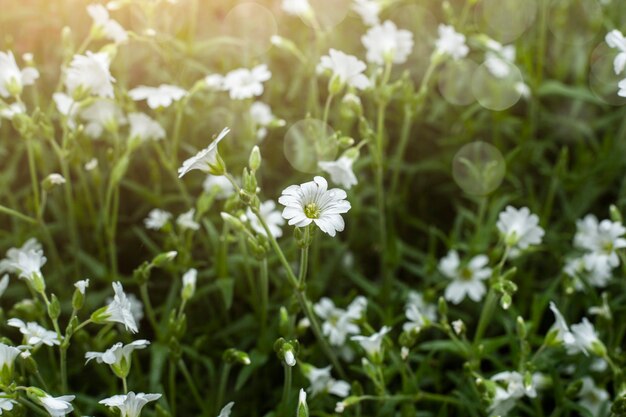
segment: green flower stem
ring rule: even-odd
[[[289,410],[289,402],[291,393],[292,379],[292,367],[286,364],[283,364],[284,370],[284,384],[281,405],[280,409],[281,411],[280,415],[286,417],[290,415]]]
[[[122,380],[123,386],[123,390],[124,394],[127,394],[128,392],[127,382],[127,378],[125,377],[123,377]]]
[[[169,382],[168,387],[169,385],[169,398],[168,398],[172,415],[175,416],[177,408],[176,399],[176,378],[175,365],[172,360],[170,360],[168,370]]]
[[[324,124],[323,127],[324,128],[328,122],[329,113],[333,98],[334,98],[334,94],[330,93],[329,94],[326,100],[323,113],[323,119],[322,119]]]
[[[355,397],[348,397],[350,400],[350,405],[355,405],[361,402],[365,401],[388,402],[420,402],[425,401],[436,402],[444,404],[449,404],[459,406],[463,406],[462,402],[453,397],[439,394],[420,391],[415,394],[409,395],[402,394],[394,395],[383,395],[379,396],[371,395],[366,395]]]
[[[9,208],[3,205],[0,205],[0,213],[3,213],[12,216],[16,218],[32,224],[37,224],[37,220],[29,216],[23,214],[15,210]]]
[[[260,263],[260,283],[261,317],[261,335],[264,335],[267,325],[269,290],[268,267],[267,259],[264,257]]]
[[[67,346],[63,342],[63,337],[58,323],[58,319],[51,319],[52,323],[58,338],[60,344],[59,353],[59,363],[61,383],[61,387],[63,392],[67,392]],[[40,293],[46,305],[46,309],[49,311],[50,302],[45,291],[43,291]]]
[[[184,361],[181,358],[178,362],[178,366],[190,389],[193,397],[196,402],[197,406],[202,410],[204,415],[208,414],[209,410],[207,410],[206,405],[206,401],[202,397],[199,392],[195,383]]]
[[[217,399],[216,400],[214,414],[219,413],[220,407],[224,406],[223,405],[225,394],[226,386],[228,382],[231,366],[232,365],[228,363],[224,363],[222,369],[218,389]]]
[[[493,318],[493,314],[495,309],[497,305],[497,295],[494,289],[490,288],[483,306],[474,338],[473,345],[476,351],[481,341],[485,331],[488,324]]]
[[[39,185],[39,181],[37,175],[35,158],[34,157],[33,143],[33,138],[29,137],[25,139],[28,159],[29,169],[31,180],[31,185],[34,198],[34,212],[39,214],[40,210],[40,202]]]
[[[303,288],[306,281],[306,277],[308,269],[308,263],[310,246],[308,242],[311,231],[311,225],[305,228],[305,235],[304,239],[307,241],[306,246],[301,249],[301,253],[299,271],[298,281],[299,287]]]
[[[18,402],[38,415],[46,417],[50,417],[48,413],[37,406],[32,402],[27,399],[22,397],[18,397]]]
[[[144,304],[146,310],[146,314],[150,323],[154,330],[159,341],[161,338],[161,333],[159,324],[156,318],[156,315],[152,305],[150,299],[147,286],[147,282],[140,285],[140,296]]]

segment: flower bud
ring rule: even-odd
[[[49,316],[53,321],[58,319],[60,315],[61,311],[61,308],[60,303],[58,299],[55,294],[51,294],[51,300],[48,306],[48,314]]]
[[[245,227],[241,221],[241,220],[236,217],[235,217],[230,214],[225,212],[221,212],[220,215],[226,224],[227,223],[233,230],[240,231],[244,231]]]
[[[162,267],[168,264],[177,256],[178,252],[176,251],[170,251],[168,252],[162,253],[158,255],[152,260],[151,264],[156,267]]]
[[[260,168],[262,160],[262,159],[259,147],[255,145],[252,150],[249,157],[249,167],[252,172],[256,171]]]
[[[229,364],[233,364],[237,363],[243,365],[250,365],[251,361],[247,353],[233,348],[231,348],[224,351],[222,358],[225,362]]]
[[[307,403],[306,398],[307,400],[307,395],[305,391],[301,388],[299,392],[299,397],[297,409],[297,417],[309,417],[309,412]]]

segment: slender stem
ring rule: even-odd
[[[310,246],[308,240],[309,242],[309,238],[311,231],[310,226],[305,227],[305,236],[304,238],[306,242],[305,246],[301,250],[301,258],[300,262],[299,271],[298,283],[300,288],[304,288],[308,267],[308,262]]]
[[[169,377],[169,401],[172,415],[176,416],[176,384],[175,365],[174,361],[170,359],[169,365],[169,369],[168,373]]]
[[[148,291],[147,287],[147,283],[143,283],[140,287],[140,295],[145,306],[148,319],[156,334],[158,339],[160,339],[160,327],[156,318],[156,315],[153,308],[150,300]]]
[[[334,94],[329,93],[329,94],[326,100],[324,109],[323,113],[323,117],[324,127],[328,122],[329,113],[332,101],[334,97]]]
[[[14,210],[2,205],[0,205],[0,213],[3,213],[8,215],[13,216],[19,219],[27,222],[32,224],[36,224],[37,220],[29,216],[23,214],[15,210]]]
[[[124,377],[122,379],[123,386],[123,390],[124,394],[127,394],[128,392],[127,383],[127,379],[128,378]]]
[[[284,384],[281,405],[281,415],[285,417],[289,416],[289,403],[291,391],[292,379],[292,367],[286,364],[283,364],[284,370]]]
[[[202,397],[199,392],[193,379],[184,361],[181,359],[178,363],[180,370],[184,377],[199,408],[203,410],[203,414],[207,414],[208,410],[206,410],[206,401]]]
[[[217,413],[223,404],[225,394],[226,386],[228,382],[231,366],[230,364],[224,362],[221,375],[218,389],[218,393],[216,401],[216,407],[215,412]]]
[[[60,348],[60,362],[61,384],[61,389],[64,393],[68,392],[67,364],[67,347],[61,342],[62,344]]]
[[[268,270],[268,266],[267,259],[263,258],[260,264],[260,283],[261,315],[261,334],[263,335],[265,331],[267,324],[268,309],[269,289]]]
[[[495,308],[497,304],[497,295],[493,288],[490,288],[483,306],[474,338],[473,344],[475,348],[479,345],[488,324],[493,318],[493,313]]]
[[[39,183],[37,175],[36,167],[36,163],[34,157],[32,138],[26,138],[26,144],[31,182],[32,189],[34,198],[34,205],[35,203],[34,212],[39,214],[40,208],[40,204]]]

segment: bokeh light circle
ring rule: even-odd
[[[465,145],[457,152],[453,160],[452,167],[452,172],[454,180],[461,189],[468,194],[476,196],[486,196],[498,188],[502,183],[506,170],[506,164],[503,156],[499,150],[492,145],[482,141],[477,141]]]
[[[608,104],[617,105],[621,105],[626,104],[626,98],[618,96],[618,84],[622,79],[626,78],[626,72],[616,75],[614,69],[614,63],[615,57],[619,54],[618,50],[609,48],[606,42],[602,42],[593,50],[590,56],[589,73],[589,86],[592,92],[599,98]]]
[[[284,145],[284,153],[286,158],[295,170],[306,173],[314,173],[319,172],[318,162],[323,161],[335,160],[338,153],[338,144],[336,139],[334,130],[327,124],[320,120],[308,118],[294,123],[288,130],[285,136]]]
[[[257,3],[251,2],[246,2],[237,5],[231,9],[225,17],[222,24],[224,34],[233,38],[237,41],[239,53],[245,55],[256,57],[261,55],[268,51],[272,45],[270,38],[278,33],[278,28],[276,20],[271,11],[265,7]]]
[[[459,59],[446,62],[439,73],[438,84],[440,93],[446,101],[454,105],[463,106],[471,104],[475,101],[471,86],[475,71],[478,67],[477,63],[469,59]]]
[[[477,18],[479,25],[489,36],[502,43],[508,43],[517,39],[532,25],[536,18],[538,8],[536,0],[483,0],[477,8]]]
[[[524,83],[522,75],[519,69],[514,65],[510,63],[502,61],[501,65],[508,67],[508,71],[505,71],[497,76],[490,71],[489,66],[484,63],[475,70],[472,82],[472,91],[477,101],[485,108],[496,111],[501,111],[509,108],[516,104],[522,96],[522,87]]]
[[[314,0],[309,2],[314,14],[316,22],[322,29],[327,30],[331,29],[338,25],[345,20],[351,7],[351,0]],[[308,19],[304,18],[303,20],[308,26],[313,26],[313,23]]]
[[[552,0],[550,4],[550,16],[547,20],[548,26],[555,39],[569,45],[583,45],[592,42],[596,37],[598,33],[604,31],[603,24],[603,12],[601,4],[596,0]]]

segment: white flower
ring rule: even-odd
[[[97,29],[102,30],[107,38],[112,40],[116,43],[122,43],[128,41],[128,34],[118,22],[110,18],[107,10],[103,5],[98,4],[87,5],[87,11],[94,21],[94,25]]]
[[[346,54],[343,52],[331,48],[328,55],[322,56],[320,62],[317,67],[318,72],[328,71],[332,73],[333,78],[335,77],[340,80],[341,84],[350,86],[360,90],[364,90],[370,87],[370,82],[364,72],[367,68],[366,64],[354,56]]]
[[[593,417],[603,417],[610,408],[609,395],[607,391],[596,386],[594,380],[590,377],[586,376],[582,378],[582,387],[578,393],[578,404],[588,410]]]
[[[112,131],[116,131],[118,126],[127,124],[127,122],[119,106],[114,101],[106,100],[98,100],[87,108],[81,111],[79,116],[87,122],[85,129],[85,133],[92,138],[95,139],[99,138],[102,134],[104,130]]]
[[[41,244],[34,238],[30,238],[19,248],[10,248],[6,253],[6,258],[0,261],[0,272],[6,272],[19,274],[20,270],[16,267],[21,253],[28,253],[32,251],[39,252],[43,257],[43,250]]]
[[[318,167],[330,175],[332,181],[345,188],[349,189],[358,183],[358,181],[353,171],[352,166],[355,161],[351,158],[346,156],[342,156],[335,161],[322,161],[318,162]]]
[[[557,331],[556,338],[557,342],[562,343],[569,355],[574,355],[581,352],[588,356],[590,351],[594,351],[596,346],[602,346],[600,342],[593,326],[585,316],[582,322],[571,326],[571,330],[564,318],[554,303],[550,301],[550,307],[555,317],[555,322],[550,331]]]
[[[293,185],[286,188],[279,199],[279,203],[285,206],[282,216],[289,221],[289,225],[294,225],[298,227],[305,227],[314,222],[323,232],[335,237],[337,231],[344,231],[345,224],[341,214],[345,213],[350,210],[351,206],[349,202],[345,200],[347,196],[345,191],[337,188],[328,190],[327,180],[317,175],[314,180],[300,185]]]
[[[16,358],[20,353],[20,350],[12,346],[7,345],[3,343],[0,343],[0,373],[5,374],[11,375],[13,369],[13,365]],[[4,380],[3,383],[7,383]]]
[[[574,238],[574,245],[579,248],[586,250],[597,255],[603,255],[605,258],[597,258],[591,261],[600,262],[607,262],[612,267],[618,266],[620,262],[616,250],[621,249],[626,247],[626,240],[623,236],[626,232],[626,228],[619,222],[613,222],[607,219],[599,222],[595,216],[590,214],[581,220],[577,221],[577,232]]]
[[[351,340],[358,342],[365,351],[366,351],[367,355],[373,358],[379,356],[382,348],[382,344],[384,337],[387,333],[391,331],[391,327],[383,326],[379,331],[369,336],[364,336],[360,335],[351,337]]]
[[[17,253],[17,259],[11,261],[9,268],[13,271],[19,273],[19,278],[26,279],[29,283],[34,284],[36,280],[41,280],[43,283],[41,269],[48,259],[44,255],[42,249],[30,249],[26,251],[22,250]]]
[[[412,50],[413,46],[413,36],[412,32],[405,30],[399,30],[392,21],[385,21],[382,25],[378,25],[371,28],[368,31],[361,39],[363,44],[367,50],[366,60],[369,62],[382,65],[389,59],[393,64],[400,64],[405,63]]]
[[[73,411],[73,407],[70,402],[74,400],[75,396],[73,395],[68,395],[57,397],[53,397],[47,394],[45,396],[37,398],[41,404],[52,417],[61,417],[67,415]]]
[[[234,402],[229,402],[231,403],[226,404],[221,410],[218,416],[216,417],[230,417],[231,411],[234,405]]]
[[[181,88],[173,85],[161,84],[160,86],[156,87],[143,86],[143,85],[137,87],[129,91],[128,93],[131,98],[136,101],[147,100],[148,106],[152,109],[157,109],[161,107],[166,108],[170,106],[173,102],[181,99],[187,95],[187,92]]]
[[[19,114],[24,114],[26,111],[26,106],[22,103],[16,102],[6,107],[0,108],[0,118],[4,118],[12,121],[14,117]]]
[[[504,46],[495,41],[492,41],[487,44],[490,49],[486,54],[485,62],[485,66],[494,77],[499,78],[505,78],[510,74],[511,66],[514,62],[516,57],[516,49],[514,45],[510,45]]]
[[[139,417],[144,406],[149,402],[158,400],[161,396],[161,394],[156,394],[134,393],[132,391],[125,395],[116,395],[102,400],[98,403],[119,409],[120,417]]]
[[[458,304],[467,296],[474,301],[479,302],[485,294],[486,290],[485,284],[482,282],[491,276],[491,269],[487,266],[489,261],[486,255],[479,255],[472,258],[467,265],[462,265],[457,251],[451,250],[439,263],[439,271],[452,281],[446,288],[444,298],[454,304]]]
[[[459,335],[462,333],[465,327],[465,325],[463,321],[459,319],[457,319],[451,323],[453,329],[456,334]]]
[[[20,70],[11,51],[5,52],[0,52],[0,97],[8,98],[9,96],[20,95],[24,86],[34,84],[35,80],[39,78],[39,73],[35,68],[29,67]]]
[[[506,371],[493,375],[490,380],[498,383],[493,401],[489,408],[490,416],[504,416],[514,407],[517,400],[525,396],[532,398],[537,396],[536,390],[532,379],[530,387],[525,384],[523,375],[518,372],[510,372]]]
[[[407,302],[405,308],[405,315],[408,321],[403,326],[403,330],[407,332],[415,331],[418,332],[426,325],[437,320],[437,306],[425,302],[422,295],[414,291],[411,291],[408,296]]]
[[[308,364],[304,364],[302,367],[305,377],[309,380],[310,384],[308,391],[312,396],[314,396],[320,393],[329,393],[343,398],[349,395],[350,390],[350,386],[346,381],[336,380],[331,376],[331,366],[323,368],[317,368]]]
[[[441,54],[450,56],[455,60],[463,58],[469,53],[469,49],[465,42],[466,42],[466,36],[455,31],[454,27],[448,25],[440,24],[438,28],[438,32],[439,36],[435,43],[436,50]]]
[[[280,211],[276,209],[276,203],[272,200],[268,200],[260,204],[259,210],[261,217],[267,225],[272,235],[276,238],[282,237],[282,230],[281,228],[285,223]],[[249,207],[246,213],[247,220],[248,219],[253,230],[262,235],[267,235],[264,228],[259,220]]]
[[[298,402],[296,416],[307,415],[308,415],[307,394],[305,390],[301,388],[299,391]]]
[[[381,9],[380,3],[376,0],[354,0],[352,8],[361,18],[366,26],[374,26],[379,24],[379,16]]]
[[[98,162],[97,158],[92,158],[86,163],[85,163],[84,167],[86,171],[91,171],[97,168],[98,166]]]
[[[360,319],[366,307],[366,300],[362,297],[357,297],[346,310],[336,307],[331,299],[324,297],[317,302],[314,306],[315,313],[321,318],[325,320],[322,326],[322,330],[325,336],[329,337],[329,343],[334,346],[343,346],[348,335],[360,334],[360,329],[358,325],[353,322]]]
[[[584,290],[584,286],[581,281],[581,279],[586,281],[589,285],[600,288],[606,287],[612,278],[612,269],[609,263],[607,255],[601,255],[593,253],[589,253],[580,257],[568,260],[563,270],[566,274],[575,279],[574,283],[577,290]]]
[[[619,89],[617,94],[622,97],[626,97],[626,79],[622,80],[618,83],[618,85]]]
[[[223,176],[219,176],[208,174],[203,184],[203,189],[205,193],[210,193],[215,192],[215,198],[220,200],[227,199],[235,193],[235,189],[233,185],[227,177]]]
[[[200,226],[194,219],[195,213],[195,209],[192,208],[188,211],[178,216],[176,222],[179,227],[184,230],[192,230],[194,231],[199,230]]]
[[[298,16],[308,15],[308,14],[312,13],[312,9],[308,1],[309,0],[282,0],[281,6],[283,10],[288,14]]]
[[[132,113],[127,116],[130,124],[130,131],[129,136],[132,138],[138,138],[142,141],[153,140],[160,140],[165,138],[166,133],[162,126],[155,120],[143,113]]]
[[[539,219],[537,215],[531,213],[527,207],[517,209],[511,206],[507,206],[505,210],[499,214],[497,227],[504,239],[506,244],[515,249],[524,250],[530,246],[540,244],[544,235],[544,231],[539,225]]]
[[[217,91],[221,91],[224,90],[224,76],[220,74],[208,74],[204,79],[204,81],[207,87],[211,90]]]
[[[61,185],[66,183],[65,179],[61,174],[57,173],[51,173],[46,177],[45,181],[47,181],[52,185]]]
[[[276,120],[276,118],[272,113],[270,106],[262,102],[257,101],[252,104],[250,108],[250,114],[252,121],[256,124],[257,128],[257,140],[262,141],[267,135],[267,128],[270,124]],[[278,124],[284,124],[284,120],[278,120]]]
[[[13,409],[13,405],[17,403],[16,401],[11,398],[7,398],[7,393],[0,391],[0,415],[2,415],[4,410],[5,411],[10,411]]]
[[[24,335],[24,339],[26,344],[33,347],[38,347],[43,344],[50,346],[59,345],[60,343],[57,333],[46,329],[37,323],[33,322],[26,323],[19,319],[15,318],[12,318],[7,321],[7,325],[19,329],[20,333]]]
[[[70,129],[74,129],[76,126],[75,119],[79,111],[79,104],[68,95],[64,93],[60,92],[53,93],[53,99],[57,108],[58,112],[67,118],[67,125]]]
[[[263,83],[271,78],[271,73],[265,64],[261,64],[251,69],[243,68],[234,70],[226,74],[223,85],[225,90],[229,91],[230,98],[236,100],[242,100],[262,95],[264,90]]]
[[[188,158],[178,170],[179,178],[180,178],[192,170],[197,169],[208,173],[218,162],[218,145],[223,138],[231,131],[227,126],[220,133],[216,139],[206,148],[198,152],[195,156]]]
[[[182,278],[182,282],[181,297],[186,300],[192,297],[195,292],[197,279],[197,271],[195,268],[191,268],[185,272]]]
[[[89,286],[90,279],[85,279],[83,280],[77,281],[74,285],[77,290],[83,295],[85,295],[86,290]]]
[[[115,344],[104,352],[85,352],[86,363],[94,359],[99,363],[104,363],[110,366],[114,373],[121,378],[125,378],[128,374],[131,368],[132,352],[139,349],[144,349],[151,343],[147,340],[143,340],[138,340],[126,345],[120,342]]]
[[[0,297],[3,295],[7,288],[9,283],[9,276],[10,275],[6,274],[0,279]]]
[[[159,209],[152,209],[149,213],[147,218],[143,220],[146,228],[154,230],[159,230],[163,228],[167,223],[172,216],[172,214],[166,211]]]
[[[296,360],[293,351],[290,349],[289,349],[284,352],[284,360],[287,365],[291,367],[295,366],[296,364]]]
[[[626,65],[626,39],[622,33],[618,30],[612,30],[606,35],[605,40],[609,47],[614,49],[618,49],[619,51],[618,55],[614,58],[614,72],[618,75],[623,72]]]
[[[87,93],[106,98],[114,98],[113,82],[116,80],[111,76],[109,68],[110,64],[110,57],[105,53],[94,53],[87,51],[85,55],[75,55],[72,60],[69,67],[66,71],[66,75],[65,84],[70,94],[80,88]]]
[[[105,321],[121,323],[125,326],[126,330],[134,333],[138,332],[137,324],[131,310],[132,306],[130,301],[124,291],[121,282],[114,282],[112,284],[115,294],[113,299],[106,309],[105,314]]]

